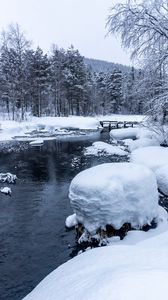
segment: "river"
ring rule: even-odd
[[[72,214],[68,197],[68,191],[70,182],[77,173],[89,167],[105,162],[119,161],[119,158],[113,156],[109,158],[86,157],[83,153],[84,147],[90,146],[94,141],[99,140],[108,141],[110,135],[97,133],[82,137],[59,140],[46,141],[42,147],[31,147],[26,143],[11,143],[3,146],[0,152],[0,172],[10,172],[15,174],[19,177],[15,185],[9,185],[12,189],[12,197],[6,196],[0,193],[0,277],[0,300],[20,300],[28,293],[48,274],[61,264],[70,259],[76,247],[74,230],[70,231],[66,230],[65,225],[65,220],[68,215]]]

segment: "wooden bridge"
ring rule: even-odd
[[[109,131],[113,129],[125,128],[137,126],[139,123],[140,122],[132,121],[114,121],[102,120],[104,121],[100,121],[100,125],[102,126],[102,132],[107,131]]]

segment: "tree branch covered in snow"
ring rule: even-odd
[[[162,0],[141,1],[140,3],[133,0],[124,3],[120,3],[114,6],[111,10],[111,12],[107,22],[108,29],[108,33],[113,34],[119,33],[121,38],[122,44],[124,47],[130,49],[132,58],[141,59],[143,67],[142,72],[142,76],[139,81],[139,86],[137,86],[137,91],[141,96],[144,103],[146,99],[146,110],[156,119],[162,124],[167,123],[168,109],[167,111],[168,95],[167,77],[168,65],[168,1]]]

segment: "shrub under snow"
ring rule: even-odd
[[[119,229],[124,223],[130,223],[134,228],[138,228],[146,224],[148,224],[158,215],[158,196],[156,180],[155,176],[152,171],[145,167],[140,165],[129,163],[109,163],[107,164],[103,164],[83,171],[76,176],[72,181],[70,187],[69,194],[71,205],[76,216],[78,222],[82,224],[88,232],[95,233],[98,228],[105,228],[106,224],[111,225],[116,229]]]
[[[129,154],[126,152],[118,146],[109,144],[104,142],[98,141],[93,143],[92,146],[87,147],[85,151],[85,155],[93,155],[97,156],[106,155],[112,155],[125,156]]]
[[[160,168],[156,170],[156,176],[159,190],[164,194],[168,196],[168,164],[164,166],[163,166]]]
[[[154,171],[154,172],[159,168],[167,164],[168,164],[168,148],[157,146],[150,146],[152,147],[147,147],[134,150],[131,154],[131,161],[134,163],[136,163],[144,165],[148,167]]]

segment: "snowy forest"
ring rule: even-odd
[[[29,1],[13,0],[6,7],[6,12],[1,8],[0,13],[7,17],[10,9],[11,16],[4,24],[10,24],[0,34],[0,246],[0,264],[1,268],[0,291],[0,300],[126,300],[167,300],[168,253],[168,0],[131,0],[111,1],[112,8],[107,11],[110,1],[86,0],[57,1],[53,0],[44,1],[38,0],[33,2]],[[17,23],[9,23],[12,19],[20,22],[32,31],[37,47],[29,40],[23,28]],[[105,47],[104,33],[111,39],[112,48]],[[40,38],[39,30],[35,38],[35,30],[39,28],[45,43]],[[120,45],[115,44],[115,35]],[[131,60],[127,59],[127,54],[131,54]],[[59,41],[59,33],[64,42]],[[105,60],[95,59],[103,56]],[[40,8],[37,15],[36,5]]]
[[[86,60],[72,45],[68,50],[60,49],[54,45],[49,55],[45,54],[39,46],[36,50],[31,49],[31,44],[26,38],[22,30],[18,24],[10,25],[7,31],[3,31],[1,35],[0,62],[0,101],[1,113],[7,114],[12,119],[25,119],[27,113],[40,117],[45,115],[52,116],[85,115],[84,116],[90,115],[127,112],[128,113],[144,113],[144,104],[142,100],[147,98],[140,99],[138,91],[139,82],[143,77],[142,71],[133,68],[115,64],[111,67],[102,69],[102,66],[106,66],[106,62],[99,63],[95,60]]]
[[[168,91],[167,80],[167,65],[168,57],[167,52],[168,46],[167,7],[164,0],[145,2],[138,4],[134,1],[129,1],[125,4],[118,4],[112,8],[107,23],[107,30],[109,34],[120,34],[123,46],[132,52],[132,58],[136,64],[136,68],[132,67],[128,67],[116,64],[116,68],[107,68],[107,62],[97,64],[94,60],[84,58],[73,46],[67,49],[60,49],[54,44],[49,54],[43,53],[43,51],[39,46],[35,51],[31,46],[31,42],[27,40],[24,33],[18,24],[9,25],[1,34],[0,59],[0,96],[1,114],[8,114],[9,118],[14,119],[25,119],[27,113],[37,116],[57,116],[80,115],[88,116],[91,115],[115,113],[143,114],[148,112],[155,117],[159,113],[162,123],[166,122],[167,108],[167,95]]]

